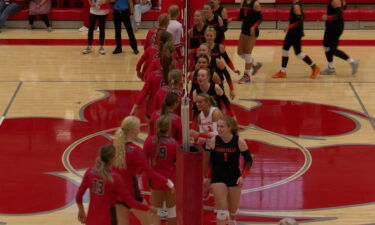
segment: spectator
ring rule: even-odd
[[[9,0],[1,0],[0,3],[0,32],[9,16],[10,16],[16,13],[22,9],[21,2],[23,3],[23,1]]]
[[[132,21],[133,32],[137,32],[140,26],[140,23],[142,18],[142,14],[143,14],[150,10],[152,6],[152,4],[150,0],[135,0],[134,11],[134,18]]]
[[[298,224],[294,219],[290,218],[283,218],[279,223],[278,225],[298,225]]]
[[[82,27],[78,29],[81,33],[82,32],[88,31],[89,23],[89,16],[90,8],[90,4],[88,0],[84,0],[83,3],[83,15],[84,13],[83,19],[84,17],[83,21],[83,25]]]
[[[52,32],[52,28],[49,22],[49,19],[47,15],[50,13],[51,9],[51,0],[32,0],[30,1],[29,10],[29,30],[34,29],[34,21],[36,16],[39,15],[42,20],[45,24],[47,28],[48,32]]]

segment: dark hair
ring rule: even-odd
[[[175,67],[173,61],[172,53],[168,51],[163,51],[163,52],[160,56],[160,63],[162,67],[162,72],[164,81],[167,86],[168,84],[168,77],[169,71]],[[166,47],[165,45],[164,47]]]
[[[173,39],[173,38],[172,34],[166,31],[164,31],[160,33],[159,40],[159,52],[163,51],[164,46],[167,42],[171,42]]]
[[[161,115],[169,115],[169,111],[168,110],[171,106],[179,102],[179,99],[177,94],[173,92],[169,92],[165,97],[163,105],[161,111]]]
[[[102,146],[99,150],[98,155],[96,159],[96,170],[99,175],[104,179],[113,182],[113,178],[111,174],[110,173],[110,166],[109,164],[110,160],[114,158],[116,150],[114,146],[110,144],[109,144]]]
[[[210,6],[211,9],[214,9],[214,5],[210,0],[209,2],[205,2],[204,5],[206,5]]]
[[[161,115],[157,120],[157,126],[156,124],[157,130],[157,144],[156,153],[152,161],[152,165],[154,166],[157,164],[159,155],[160,155],[160,145],[161,137],[166,136],[169,132],[171,124],[169,115]]]

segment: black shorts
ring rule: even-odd
[[[328,29],[328,28],[325,30],[323,42],[323,46],[328,47],[332,48],[330,49],[335,49],[337,48],[339,43],[339,39],[343,32],[343,29]]]
[[[236,171],[231,172],[222,170],[223,171],[215,171],[213,174],[211,181],[211,183],[223,183],[228,187],[236,187],[237,185],[237,181],[238,179],[241,175],[239,171],[234,172]]]
[[[250,31],[251,27],[248,29],[241,29],[241,34],[245,35],[250,36]],[[256,28],[255,31],[255,35],[258,39],[259,35],[259,32],[260,34],[259,29],[260,28]]]
[[[292,33],[288,32],[284,40],[283,49],[288,51],[292,45],[296,55],[299,55],[297,54],[301,53],[301,43],[302,35],[300,34]]]

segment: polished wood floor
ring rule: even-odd
[[[314,80],[309,78],[310,69],[291,52],[286,79],[271,79],[272,74],[280,70],[281,46],[256,46],[252,55],[264,65],[251,84],[237,84],[238,76],[232,73],[237,96],[234,101],[236,114],[243,129],[241,135],[247,139],[255,158],[255,164],[244,188],[239,213],[239,224],[275,224],[281,217],[290,216],[315,225],[363,225],[375,224],[375,181],[372,174],[375,148],[375,46],[346,46],[340,47],[351,56],[360,60],[360,67],[356,76],[351,75],[348,63],[335,58],[337,75],[321,76]],[[125,115],[143,83],[135,76],[135,65],[143,51],[135,56],[127,45],[121,55],[111,55],[114,46],[105,46],[107,55],[99,55],[95,46],[92,54],[82,55],[83,46],[7,45],[0,45],[0,162],[0,176],[5,182],[0,184],[0,224],[13,225],[33,225],[40,224],[57,225],[78,224],[76,217],[77,210],[72,199],[83,170],[93,162],[93,154],[86,149],[102,142],[101,138],[89,136],[97,132],[110,132],[119,122],[118,115]],[[0,38],[15,39],[41,38],[56,39],[84,39],[87,35],[74,30],[54,30],[51,34],[42,29],[32,31],[5,29]],[[302,48],[323,70],[326,66],[322,46],[307,46]],[[373,39],[375,31],[345,31],[342,39],[350,40]],[[260,39],[283,39],[283,31],[266,30],[261,33]],[[238,69],[243,70],[243,61],[235,54],[236,47],[228,46],[227,51]],[[57,176],[69,180],[62,190],[54,191],[61,181],[47,180]],[[306,31],[306,39],[320,39],[323,31]],[[43,174],[54,174],[37,185],[39,177],[32,172]],[[238,31],[232,31],[227,34],[228,39],[238,38]],[[66,155],[69,148],[72,152],[68,160],[74,170],[67,166]],[[146,32],[139,31],[136,38],[143,38]],[[114,38],[113,30],[108,30],[107,37]],[[17,181],[19,188],[10,189]],[[84,147],[75,146],[79,141]],[[205,215],[212,218],[209,210]],[[39,188],[45,192],[34,191]]]

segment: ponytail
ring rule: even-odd
[[[171,87],[177,89],[179,88],[181,83],[182,77],[182,72],[180,70],[176,69],[172,69],[168,74],[168,82]]]
[[[168,115],[172,111],[171,108],[173,105],[179,102],[179,99],[177,94],[173,92],[169,92],[165,97],[163,105],[161,111],[161,116]]]
[[[168,75],[170,70],[173,69],[174,69],[173,59],[172,57],[172,53],[169,51],[165,51],[165,47],[167,47],[167,45],[165,45],[163,49],[163,51],[160,56],[160,63],[162,67],[162,72],[164,81],[167,86],[168,84]]]
[[[157,119],[157,143],[156,152],[154,157],[152,160],[152,166],[154,166],[157,164],[159,155],[160,155],[160,146],[161,138],[167,136],[168,136],[169,131],[171,126],[170,117],[169,115],[163,115]]]
[[[100,148],[98,155],[96,159],[96,167],[95,167],[97,172],[103,179],[108,180],[111,182],[113,182],[113,178],[110,172],[110,160],[114,158],[115,156],[116,149],[115,148],[113,145],[105,145]]]

